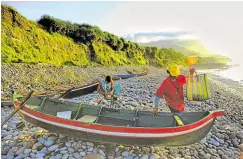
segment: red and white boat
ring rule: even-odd
[[[204,138],[210,130],[213,125],[216,118],[224,115],[224,111],[222,110],[199,112],[187,112],[180,114],[175,114],[167,112],[162,112],[157,115],[159,116],[153,116],[151,111],[126,110],[101,107],[88,105],[81,105],[74,103],[66,102],[52,99],[44,98],[31,97],[27,103],[18,112],[23,119],[30,123],[53,132],[60,133],[65,135],[92,141],[130,145],[152,145],[175,146],[183,146],[193,144],[198,142]],[[17,107],[21,104],[19,101],[15,99],[14,106]],[[184,125],[178,125],[181,121]]]

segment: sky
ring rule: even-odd
[[[19,12],[28,19],[34,20],[38,20],[44,13],[60,19],[78,23],[86,23],[100,27],[102,30],[107,31],[119,36],[131,35],[139,33],[163,32],[163,34],[177,36],[178,33],[178,38],[196,38],[201,40],[204,45],[208,48],[208,51],[218,53],[232,58],[237,63],[242,63],[243,55],[243,8],[243,2],[212,2],[208,1],[202,2],[195,2],[191,1],[183,2],[182,1],[176,2],[156,1],[150,2],[140,1],[132,1],[134,2],[125,1],[101,2],[89,1],[57,2],[19,2],[10,1],[8,2],[1,2],[13,6]],[[147,39],[142,39],[146,41]]]

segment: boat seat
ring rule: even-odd
[[[57,112],[56,116],[62,118],[67,119],[71,119],[71,117],[72,111],[64,111],[60,112]]]
[[[84,116],[76,120],[83,123],[92,123],[96,121],[97,117],[98,116],[84,115]]]

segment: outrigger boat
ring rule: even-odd
[[[108,108],[89,105],[80,105],[76,103],[67,102],[54,99],[31,97],[25,105],[20,106],[20,101],[15,99],[14,103],[15,109],[21,108],[17,111],[21,118],[30,123],[47,130],[69,136],[86,140],[100,142],[121,144],[128,145],[151,145],[174,146],[183,146],[196,143],[203,139],[208,133],[213,125],[216,118],[224,115],[224,111],[222,110],[199,112],[186,112],[179,115],[167,112],[160,112],[157,116],[153,116],[151,111],[128,110]]]

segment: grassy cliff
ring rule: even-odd
[[[40,63],[45,64],[49,64],[57,66],[69,65],[76,66],[114,66],[137,65],[149,65],[161,67],[165,66],[172,61],[182,65],[186,65],[184,55],[171,49],[152,47],[144,47],[132,42],[127,41],[112,34],[101,30],[96,26],[91,26],[87,24],[75,24],[45,15],[37,22],[32,21],[27,19],[17,12],[14,8],[3,5],[1,5],[2,11],[1,13],[2,19],[1,27],[2,25],[1,58],[2,63],[21,63],[36,64]]]
[[[87,46],[83,44],[78,45],[74,43],[72,39],[66,37],[56,33],[51,35],[41,28],[37,23],[33,21],[29,21],[13,9],[2,5],[1,7],[2,9],[2,21],[1,25],[2,29],[1,36],[2,36],[1,43],[1,56],[2,62],[11,63],[44,63],[48,64],[59,65],[72,64],[80,66],[86,66],[91,64],[88,58],[89,50]]]

